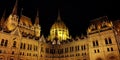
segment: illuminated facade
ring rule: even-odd
[[[57,21],[53,24],[50,30],[50,36],[47,37],[49,38],[45,38],[40,32],[41,32],[41,28],[39,24],[39,12],[37,12],[34,25],[33,23],[32,25],[31,19],[29,17],[22,15],[20,16],[20,20],[17,14],[17,0],[16,2],[12,12],[8,17],[6,20],[5,15],[5,11],[0,21],[0,60],[120,60],[120,22],[119,20],[115,21],[109,21],[107,17],[105,16],[101,17],[91,21],[91,23],[88,28],[87,31],[87,35],[85,36],[78,36],[75,38],[70,38],[68,29],[63,22],[62,23],[59,13],[58,16]],[[59,41],[60,44],[53,43],[55,40],[55,42]]]
[[[61,19],[60,14],[60,12],[58,12],[58,15],[57,20],[52,26],[50,30],[50,33],[49,40],[53,41],[55,38],[56,36],[60,42],[61,41],[65,40],[70,39],[69,35],[69,31],[65,24],[64,23]]]

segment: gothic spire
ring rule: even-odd
[[[35,20],[35,24],[39,24],[39,10],[37,8],[37,14]]]
[[[57,20],[61,20],[60,14],[60,10],[58,8],[58,15]]]
[[[3,13],[3,15],[0,21],[0,22],[1,27],[5,21],[5,20],[6,8]]]
[[[12,11],[12,15],[16,15],[17,14],[17,10],[18,0],[16,0],[15,4]]]
[[[21,8],[20,16],[21,15],[22,17],[23,8]]]

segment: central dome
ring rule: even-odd
[[[51,40],[52,41],[56,38],[60,41],[69,39],[69,33],[68,29],[64,23],[61,19],[60,16],[60,12],[58,12],[58,16],[56,21],[55,22],[52,26],[50,30],[50,35],[48,40]]]
[[[59,28],[63,29],[67,28],[63,21],[59,20],[55,21],[56,22],[52,25],[51,29],[54,29]]]

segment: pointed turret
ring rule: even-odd
[[[43,34],[42,35],[39,40],[41,42],[46,42],[46,40]]]
[[[17,15],[17,10],[18,0],[16,0],[12,13],[12,15]]]
[[[35,31],[35,35],[37,38],[40,37],[41,28],[39,24],[39,13],[37,9],[37,16],[36,16],[34,25]]]
[[[23,8],[21,8],[20,16],[21,15],[22,17]]]
[[[37,14],[35,19],[35,23],[36,25],[39,24],[39,10],[37,10]]]
[[[6,8],[5,11],[4,10],[3,15],[0,21],[0,26],[4,26],[3,25],[5,21],[5,20]]]
[[[60,14],[60,10],[58,8],[58,15],[57,20],[61,20]]]

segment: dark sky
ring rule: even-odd
[[[84,35],[89,24],[90,20],[92,20],[99,17],[104,16],[108,16],[108,19],[111,20],[115,20],[120,19],[120,9],[119,9],[120,7],[119,2],[110,0],[106,1],[98,0],[19,0],[18,11],[19,12],[20,12],[21,8],[23,8],[23,15],[25,15],[31,18],[34,23],[34,19],[36,15],[37,8],[39,8],[40,16],[40,24],[42,28],[42,35],[43,33],[46,37],[49,33],[49,31],[51,26],[57,18],[58,8],[60,11],[61,17],[64,22],[69,29],[70,34],[74,36],[77,35],[81,35],[81,33],[84,33]],[[0,0],[0,15],[1,17],[2,13],[6,7],[7,14],[6,17],[11,13],[13,6],[15,2],[15,0]],[[20,14],[18,13],[18,14],[19,16]]]

